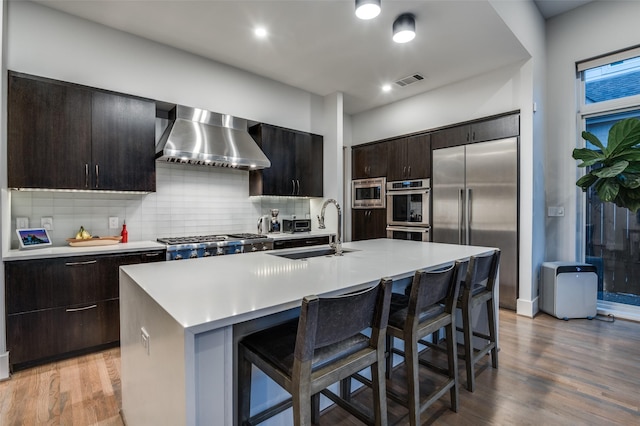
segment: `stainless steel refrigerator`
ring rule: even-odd
[[[436,242],[496,247],[501,248],[501,259],[499,273],[499,307],[515,310],[518,293],[518,144],[517,137],[499,140],[433,150],[432,195],[432,241]]]

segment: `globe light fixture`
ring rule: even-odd
[[[393,41],[397,43],[405,43],[410,41],[415,38],[415,16],[409,13],[405,13],[397,17],[393,24]]]
[[[355,0],[355,13],[358,18],[365,20],[373,19],[379,15],[381,10],[381,0]]]

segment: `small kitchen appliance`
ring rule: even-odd
[[[258,220],[257,228],[258,234],[262,235],[266,235],[267,233],[271,232],[271,223],[270,219],[268,215],[262,215]]]
[[[262,235],[247,233],[239,233],[237,234],[228,234],[165,238],[158,238],[157,241],[167,245],[167,249],[166,260],[177,260],[224,255],[246,253],[250,252],[272,250],[273,248],[273,239]]]
[[[271,217],[272,215],[271,222],[271,232],[278,233],[280,232],[280,223],[278,219],[279,211],[279,209],[271,209]]]
[[[307,232],[311,231],[311,219],[300,219],[293,217],[282,220],[282,232],[292,233],[301,232]]]

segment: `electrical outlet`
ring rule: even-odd
[[[29,218],[25,217],[17,217],[16,220],[16,228],[19,229],[24,229],[29,228]]]
[[[119,221],[118,217],[109,217],[109,229],[118,229],[119,227],[118,221]]]
[[[563,217],[564,215],[564,207],[558,206],[554,206],[552,207],[548,207],[548,217]]]
[[[42,217],[41,220],[41,226],[47,230],[52,230],[54,229],[53,224],[53,218],[51,217]]]
[[[141,343],[146,352],[147,355],[150,355],[150,338],[149,334],[144,327],[141,327]]]

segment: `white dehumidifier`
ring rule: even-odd
[[[596,267],[592,265],[568,262],[543,262],[541,269],[540,310],[561,319],[567,320],[571,318],[594,318],[597,313],[597,293],[598,279]]]

